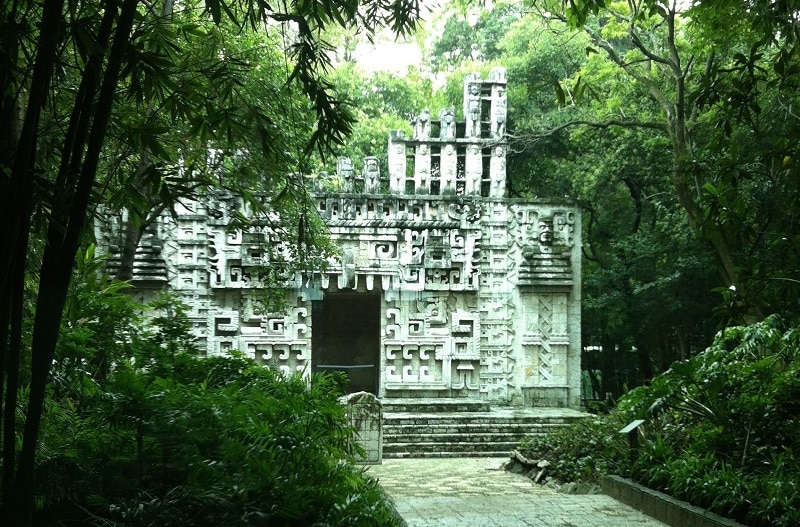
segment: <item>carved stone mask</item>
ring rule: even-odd
[[[539,221],[539,240],[541,244],[546,245],[551,245],[553,241],[552,222],[545,220]]]

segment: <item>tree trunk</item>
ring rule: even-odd
[[[141,226],[132,220],[130,210],[124,226],[124,231],[123,242],[120,253],[120,265],[117,271],[115,278],[122,281],[130,281],[133,277],[133,272],[136,250],[144,232],[144,225]]]
[[[2,477],[4,494],[15,479],[16,453],[16,414],[19,385],[19,371],[21,360],[24,309],[25,281],[26,268],[25,261],[28,249],[27,236],[24,236],[24,243],[20,244],[13,269],[12,296],[8,320],[9,330],[8,350],[6,368],[6,380],[5,405],[3,414],[3,468]],[[3,513],[3,517],[9,517],[8,511],[0,509]],[[4,505],[8,507],[11,503],[9,499]]]
[[[642,377],[641,382],[647,382],[654,377],[651,357],[647,346],[640,342],[637,341],[636,350],[639,361],[639,369]]]
[[[20,246],[27,246],[28,226],[33,196],[35,163],[37,155],[37,143],[41,114],[47,100],[54,67],[59,39],[63,4],[63,0],[54,0],[43,4],[41,23],[26,110],[19,136],[12,154],[11,175],[9,183],[3,185],[4,192],[0,202],[0,222],[6,230],[4,235],[0,237],[0,301],[9,311],[9,323],[22,306],[13,304],[21,301],[16,291],[15,277],[19,276],[20,268],[24,276],[27,255],[20,252]],[[8,525],[13,526],[23,523],[16,499],[18,488],[15,476],[11,481],[4,478],[1,511]],[[20,350],[9,348],[6,390],[14,390],[14,397],[6,400],[5,415],[13,415],[16,405],[13,399],[16,395],[15,376],[19,368],[12,375],[10,367],[15,365]],[[15,437],[11,445],[4,443],[4,456],[8,454],[8,448],[16,447]],[[13,459],[12,468],[4,467],[4,474],[13,473]],[[15,425],[6,418],[5,430]],[[11,359],[15,353],[17,358]]]
[[[142,211],[140,221],[134,221],[134,211],[129,207],[124,229],[123,241],[120,253],[120,266],[116,274],[115,278],[121,281],[128,281],[132,279],[136,250],[143,235],[150,223],[156,219],[151,210],[156,207],[155,200],[143,182],[144,175],[151,161],[151,156],[148,150],[143,150],[140,156],[139,161],[132,186],[136,192],[140,193],[143,197],[142,201],[148,205],[150,211]]]
[[[0,497],[7,485],[13,480],[13,476],[7,477],[5,473],[10,460],[6,454],[6,446],[8,442],[9,433],[4,432],[10,420],[6,417],[12,397],[8,394],[3,398],[3,393],[7,386],[6,381],[6,375],[12,365],[11,348],[8,341],[10,331],[11,309],[11,302],[0,296],[0,421],[0,455],[2,455],[3,470],[0,474]],[[0,516],[5,516],[3,509],[4,502],[0,499]],[[12,444],[16,444],[11,434]],[[12,457],[11,462],[12,470],[14,465]],[[8,384],[13,384],[10,378]],[[13,429],[10,434],[14,433]]]
[[[26,527],[32,524],[33,509],[35,454],[50,369],[58,337],[63,310],[66,300],[73,265],[83,231],[90,198],[95,179],[100,153],[104,140],[124,55],[130,38],[138,0],[125,0],[119,15],[109,57],[102,75],[102,84],[96,104],[77,108],[73,115],[82,124],[91,119],[91,127],[85,155],[80,159],[74,155],[83,150],[83,145],[66,143],[62,152],[62,168],[80,166],[79,174],[70,169],[59,174],[69,185],[62,194],[72,198],[60,207],[55,207],[51,213],[47,243],[43,258],[33,331],[32,345],[30,394],[15,482],[14,513],[10,519],[10,525]],[[106,14],[117,13],[116,2],[110,0]],[[94,71],[87,71],[85,75],[93,75]],[[47,34],[43,23],[42,35]],[[83,102],[76,99],[76,106]],[[74,140],[80,141],[79,133]]]
[[[616,346],[614,342],[609,339],[602,339],[602,366],[601,373],[602,391],[601,396],[605,401],[610,397],[614,399],[617,395],[618,376],[619,374],[616,367]]]

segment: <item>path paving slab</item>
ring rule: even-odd
[[[368,472],[374,476],[394,501],[398,511],[410,527],[662,527],[666,525],[605,495],[572,495],[560,493],[551,488],[536,485],[527,477],[505,471],[501,466],[506,460],[495,458],[414,458],[384,460],[383,464],[368,467]]]

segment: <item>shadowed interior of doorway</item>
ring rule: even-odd
[[[312,364],[314,372],[325,371],[343,371],[348,377],[349,381],[346,389],[348,393],[365,391],[378,395],[380,331],[380,295],[367,293],[327,293],[323,299],[312,303]]]

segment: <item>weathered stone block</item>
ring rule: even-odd
[[[383,432],[382,428],[383,420],[383,411],[381,401],[374,395],[367,392],[357,392],[343,397],[343,401],[347,408],[347,417],[357,434],[356,441],[364,449],[364,456],[357,456],[357,461],[366,464],[378,464],[382,463]]]

